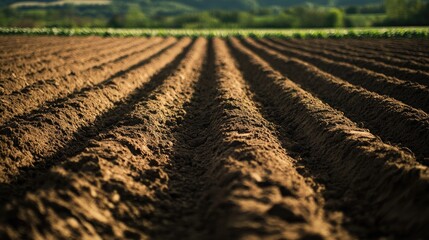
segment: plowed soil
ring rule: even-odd
[[[324,40],[162,38],[36,37],[1,36],[0,68],[0,239],[429,239],[429,53],[427,40],[398,39]]]

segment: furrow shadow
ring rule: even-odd
[[[192,44],[190,44],[170,63],[151,78],[151,80],[140,88],[135,90],[124,100],[118,103],[111,109],[97,117],[95,121],[89,125],[78,129],[73,135],[72,140],[66,143],[62,148],[52,155],[46,158],[41,161],[37,161],[33,166],[20,168],[20,173],[9,183],[0,183],[0,203],[7,203],[9,198],[15,198],[23,195],[29,190],[33,191],[44,186],[38,186],[31,181],[42,175],[54,166],[63,162],[67,157],[72,156],[80,152],[101,134],[107,132],[122,120],[123,116],[132,111],[135,104],[145,99],[155,89],[162,84],[166,77],[171,74],[185,56]]]
[[[11,124],[20,120],[29,120],[33,118],[33,116],[48,112],[53,106],[60,105],[72,98],[86,93],[94,89],[99,88],[107,84],[116,78],[120,77],[141,67],[148,63],[152,60],[160,56],[167,51],[173,47],[173,46],[178,43],[174,43],[162,49],[155,54],[146,59],[135,64],[127,68],[128,69],[121,70],[94,85],[83,87],[72,92],[64,96],[50,101],[46,101],[41,105],[39,105],[36,109],[32,110],[28,113],[23,114],[21,115],[17,115],[5,122],[0,124],[0,129]]]

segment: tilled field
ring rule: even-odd
[[[0,39],[0,239],[123,239],[255,239],[428,239],[429,232],[429,42],[425,40],[396,39],[374,40],[321,40],[165,38],[34,37],[8,36]]]

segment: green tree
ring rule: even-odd
[[[424,8],[424,4],[422,0],[385,0],[385,2],[386,12],[389,19],[402,20],[408,20],[412,18],[417,15]]]
[[[148,26],[148,20],[138,4],[129,4],[128,7],[127,12],[124,19],[124,23],[125,27],[133,28],[146,27]]]
[[[326,23],[327,27],[333,27],[335,28],[344,26],[344,14],[340,9],[336,8],[331,8],[328,12],[326,18]]]

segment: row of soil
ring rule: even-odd
[[[48,40],[45,38],[49,38],[46,36],[42,36],[39,38],[32,39],[27,36],[18,35],[12,36],[7,36],[4,35],[0,36],[0,43],[5,46],[12,46],[16,44],[21,44],[24,46],[25,46],[39,42],[43,40]],[[3,49],[1,49],[0,52],[3,52]]]
[[[319,206],[314,192],[294,167],[294,160],[285,153],[269,126],[249,97],[243,81],[223,41],[215,40],[209,55],[208,69],[200,78],[206,40],[198,39],[176,71],[143,99],[108,132],[101,134],[80,153],[67,159],[36,178],[40,186],[27,191],[24,196],[7,198],[8,204],[0,210],[2,226],[0,230],[6,236],[16,238],[39,236],[61,238],[145,238],[234,238],[265,237],[312,238],[348,237],[338,226],[336,230],[324,218],[323,210]],[[64,214],[57,214],[60,208]]]
[[[423,71],[427,73],[429,71],[429,67],[427,65],[429,58],[419,57],[414,57],[416,56],[411,54],[414,52],[419,52],[419,49],[414,49],[407,54],[389,54],[389,51],[385,54],[382,50],[378,49],[370,50],[361,49],[357,47],[348,47],[353,49],[347,49],[347,46],[337,45],[333,45],[328,41],[323,42],[317,41],[322,44],[311,45],[314,46],[320,46],[320,49],[326,50],[340,54],[349,55],[360,58],[368,59],[401,68],[410,69],[417,71]],[[309,46],[306,41],[303,44]],[[312,44],[317,43],[313,41]]]
[[[429,142],[429,117],[427,113],[404,104],[394,99],[386,97],[353,85],[345,81],[328,74],[309,64],[300,60],[286,57],[257,43],[250,39],[246,39],[245,43],[262,56],[274,67],[295,82],[299,84],[305,89],[315,94],[325,102],[336,108],[342,110],[347,116],[355,121],[364,123],[366,127],[386,141],[399,144],[412,150],[419,160],[423,163],[429,158],[429,153],[426,142]]]
[[[85,60],[91,61],[89,57],[93,58],[97,56],[94,52],[102,51],[106,52],[116,45],[122,42],[118,40],[111,40],[103,43],[98,41],[89,43],[87,42],[80,44],[71,44],[60,47],[56,52],[41,56],[39,55],[28,54],[24,57],[20,59],[4,60],[0,77],[0,94],[8,94],[24,87],[30,85],[44,77],[47,79],[53,78],[49,75],[61,71],[71,71],[67,69],[73,68],[73,65],[84,65],[86,64]],[[89,59],[80,59],[83,57],[88,58]],[[121,45],[115,47],[117,48]]]
[[[386,56],[388,56],[392,58],[397,58],[405,60],[412,60],[422,64],[427,64],[429,61],[429,56],[424,54],[425,53],[421,53],[415,49],[409,50],[405,50],[401,48],[398,47],[394,48],[385,48],[382,43],[376,44],[378,45],[373,45],[373,43],[366,42],[362,42],[359,44],[356,42],[352,40],[349,41],[345,43],[345,47],[350,47],[352,50],[357,49],[362,51],[366,51],[375,53],[379,52]],[[342,46],[344,45],[339,44]]]
[[[355,228],[349,230],[358,236],[367,237],[376,237],[393,235],[398,236],[428,236],[429,233],[425,227],[429,216],[424,207],[429,201],[428,197],[422,197],[429,187],[428,176],[429,172],[427,168],[417,163],[413,155],[396,147],[384,143],[377,137],[348,119],[340,112],[332,108],[301,88],[283,75],[271,68],[269,64],[244,47],[239,41],[234,39],[230,44],[252,89],[260,99],[264,99],[266,107],[278,109],[277,123],[286,128],[294,139],[307,149],[310,156],[318,160],[316,168],[320,171],[325,171],[329,181],[333,182],[338,190],[334,194],[335,198],[340,198],[346,213],[365,229],[371,231],[366,233]]]
[[[420,41],[413,39],[408,42],[404,42],[398,41],[389,43],[388,41],[378,40],[373,41],[368,39],[362,41],[358,40],[351,39],[346,43],[353,46],[360,47],[364,49],[373,50],[377,50],[395,53],[402,55],[419,56],[429,57],[429,53],[427,51],[426,47],[424,47],[425,43],[425,40]]]
[[[15,119],[9,123],[2,126],[0,130],[1,134],[0,145],[2,162],[0,168],[0,182],[10,182],[19,172],[20,168],[30,166],[52,155],[66,144],[73,139],[75,133],[94,122],[100,114],[102,114],[112,108],[123,100],[134,91],[149,81],[151,77],[162,69],[177,56],[181,53],[184,48],[190,43],[190,39],[184,38],[174,45],[175,39],[168,39],[159,45],[159,48],[153,48],[149,50],[153,56],[145,60],[139,64],[96,86],[84,89],[66,98],[50,104],[24,117]],[[148,55],[142,57],[144,60]]]
[[[139,53],[148,57],[106,81],[77,92],[0,127],[0,158],[6,160],[0,164],[0,238],[71,238],[240,239],[280,238],[293,239],[403,238],[424,238],[429,236],[426,226],[428,222],[427,197],[429,173],[427,167],[420,165],[410,152],[382,142],[379,138],[327,104],[352,112],[353,101],[368,104],[379,115],[381,105],[393,111],[392,116],[405,121],[423,113],[390,98],[384,97],[347,83],[295,58],[287,58],[257,41],[249,39],[212,40],[198,39],[194,41],[186,38],[179,41],[167,39]],[[412,115],[400,114],[394,105]],[[327,87],[335,89],[334,95],[325,91]],[[347,98],[355,99],[334,105]],[[427,124],[424,118],[416,124]]]
[[[429,86],[429,73],[421,71],[417,71],[409,69],[397,67],[372,60],[361,57],[349,57],[342,54],[336,54],[322,49],[320,50],[310,46],[299,45],[291,44],[286,41],[277,39],[272,39],[277,43],[290,48],[298,49],[302,51],[321,56],[328,58],[335,61],[344,62],[348,63],[383,74],[388,76],[395,77],[402,80],[420,83],[424,85]]]
[[[118,57],[110,61],[84,71],[71,74],[51,80],[39,82],[13,94],[2,96],[1,99],[4,103],[0,108],[2,115],[0,118],[0,124],[10,120],[17,115],[25,114],[43,105],[50,105],[54,103],[59,99],[65,98],[70,94],[89,87],[100,87],[107,84],[115,78],[138,67],[148,61],[154,56],[159,55],[161,50],[167,48],[176,42],[172,37],[163,41],[160,39],[155,39],[139,46],[137,49],[132,49],[132,52],[127,55]]]
[[[71,46],[75,44],[84,46],[92,43],[86,39],[82,38],[77,38],[71,37],[73,38],[63,38],[53,42],[49,41],[48,42],[44,42],[40,45],[36,47],[30,46],[27,48],[22,48],[22,49],[18,46],[11,46],[5,54],[2,54],[2,61],[11,61],[23,58],[27,58],[28,59],[32,57],[53,55],[61,51],[64,47]],[[94,41],[102,41],[100,42],[108,41],[112,40],[94,37]]]
[[[208,170],[205,176],[209,179],[201,206],[200,215],[205,216],[203,229],[216,239],[257,239],[264,238],[309,239],[340,238],[347,239],[348,235],[342,228],[327,221],[319,197],[307,183],[307,179],[300,175],[295,167],[295,159],[289,156],[273,131],[272,125],[264,119],[255,103],[250,99],[251,94],[226,45],[223,40],[215,39],[213,43],[214,52],[213,71],[211,81],[204,83],[207,93],[205,103],[198,110],[209,116],[205,134],[198,144],[200,148],[197,154],[198,159],[205,160],[205,166]],[[204,124],[205,120],[198,120]]]
[[[371,71],[357,67],[347,63],[333,61],[329,59],[289,48],[283,46],[267,40],[260,40],[258,42],[283,54],[300,59],[313,65],[316,66],[322,70],[350,83],[380,94],[389,96],[416,108],[421,109],[427,113],[429,112],[429,87],[415,83],[404,81]]]
[[[5,56],[2,54],[12,55],[10,51],[16,51],[21,49],[16,47],[18,45],[25,49],[28,49],[32,47],[39,47],[45,43],[51,43],[60,42],[61,38],[53,37],[49,37],[43,36],[34,38],[30,38],[25,36],[18,36],[10,37],[12,36],[8,36],[3,38],[2,42],[2,46],[4,46],[5,47],[0,50],[0,55]]]
[[[145,46],[147,41],[141,40],[142,41],[137,41],[126,44],[126,42],[115,47],[108,48],[94,49],[95,53],[89,48],[89,52],[92,54],[85,53],[73,56],[68,61],[57,59],[49,63],[45,62],[40,62],[36,64],[39,66],[27,66],[13,67],[12,74],[6,73],[7,77],[0,80],[0,89],[3,94],[10,94],[16,91],[18,91],[33,85],[36,85],[43,81],[50,80],[71,74],[75,74],[114,60],[122,56],[131,54],[140,50],[141,50],[142,45]]]
[[[25,36],[19,35],[9,36],[11,35],[7,36],[2,35],[0,38],[1,43],[5,46],[14,46],[17,44],[21,44],[25,47],[34,46],[36,46],[44,42],[56,42],[67,39],[63,37],[53,36]],[[2,50],[4,49],[0,50],[0,51],[4,51]]]
[[[8,85],[2,89],[2,93],[4,92],[9,93],[18,89],[20,89],[9,82],[18,82],[18,87],[24,84],[19,84],[19,82],[28,82],[27,85],[37,81],[45,73],[54,72],[56,68],[60,68],[61,66],[66,67],[73,64],[73,62],[77,62],[80,54],[75,54],[82,50],[88,53],[80,55],[88,57],[92,55],[97,55],[90,51],[95,47],[93,46],[87,46],[87,48],[73,48],[73,50],[66,50],[54,56],[47,56],[44,58],[33,57],[29,57],[29,59],[23,59],[21,64],[17,61],[8,61],[8,63],[3,65],[3,69],[0,74],[0,83],[3,87],[3,85]],[[103,43],[100,49],[93,49],[96,51],[102,50],[104,46]],[[109,47],[109,44],[106,44],[106,47]],[[85,64],[81,62],[78,62],[80,64]]]
[[[382,48],[382,44],[380,44],[379,48],[365,48],[365,44],[360,44],[355,46],[353,45],[348,44],[348,42],[338,42],[331,41],[328,45],[338,46],[342,48],[347,49],[351,51],[360,52],[372,53],[372,55],[376,56],[376,53],[383,53],[379,55],[381,55],[387,57],[385,58],[393,59],[397,59],[407,61],[414,61],[414,62],[422,65],[426,65],[429,61],[429,57],[426,57],[418,55],[420,53],[415,50],[415,49],[411,51],[407,51],[405,50],[401,52],[401,49],[397,48],[395,48],[399,50],[397,52],[393,49],[386,49]]]
[[[63,64],[67,63],[67,60],[72,60],[80,55],[84,54],[89,55],[93,54],[101,50],[106,50],[119,45],[120,44],[126,44],[132,40],[127,41],[116,39],[112,39],[111,41],[101,42],[96,41],[81,46],[78,44],[74,45],[74,44],[69,47],[64,46],[62,51],[56,53],[52,55],[46,55],[34,57],[35,56],[11,60],[4,60],[1,67],[3,71],[2,75],[0,75],[3,78],[7,74],[13,73],[16,75],[27,75],[31,73],[37,72],[44,68],[53,67]],[[26,68],[29,70],[23,71],[18,71],[22,68]]]
[[[422,71],[429,72],[429,67],[427,64],[414,61],[410,59],[400,59],[397,57],[393,58],[380,53],[380,51],[371,51],[353,48],[348,47],[343,45],[332,44],[328,41],[312,41],[292,40],[288,40],[293,44],[300,44],[307,46],[317,47],[317,48],[332,52],[336,54],[341,54],[347,56],[353,57],[364,58],[395,66],[402,68],[406,68],[418,71]]]
[[[162,170],[165,165],[165,154],[171,146],[170,131],[175,122],[168,123],[168,119],[179,119],[184,116],[183,104],[189,100],[193,91],[191,87],[198,77],[205,52],[205,40],[200,39],[192,46],[190,51],[184,50],[177,59],[180,65],[174,61],[172,67],[152,81],[157,81],[150,91],[135,101],[128,113],[118,116],[120,120],[113,128],[97,136],[83,151],[72,157],[64,160],[52,169],[39,176],[39,180],[48,184],[27,191],[24,198],[11,198],[10,207],[1,208],[3,215],[11,218],[1,218],[2,223],[26,222],[18,227],[11,224],[2,224],[2,233],[15,237],[32,237],[37,234],[49,238],[146,238],[148,234],[153,233],[162,222],[157,222],[155,209],[161,204],[160,191],[165,189],[169,180]],[[27,222],[22,217],[28,213],[37,216],[42,212],[47,213],[45,225],[36,233],[27,230],[33,228],[35,222]],[[57,215],[59,209],[66,209],[65,216]],[[80,194],[75,194],[71,189],[77,190]],[[182,40],[188,44],[190,40]],[[58,181],[62,184],[52,184]],[[31,197],[37,195],[37,200]],[[36,201],[40,204],[33,205]],[[178,71],[172,71],[177,67]],[[46,209],[40,209],[37,205]]]

